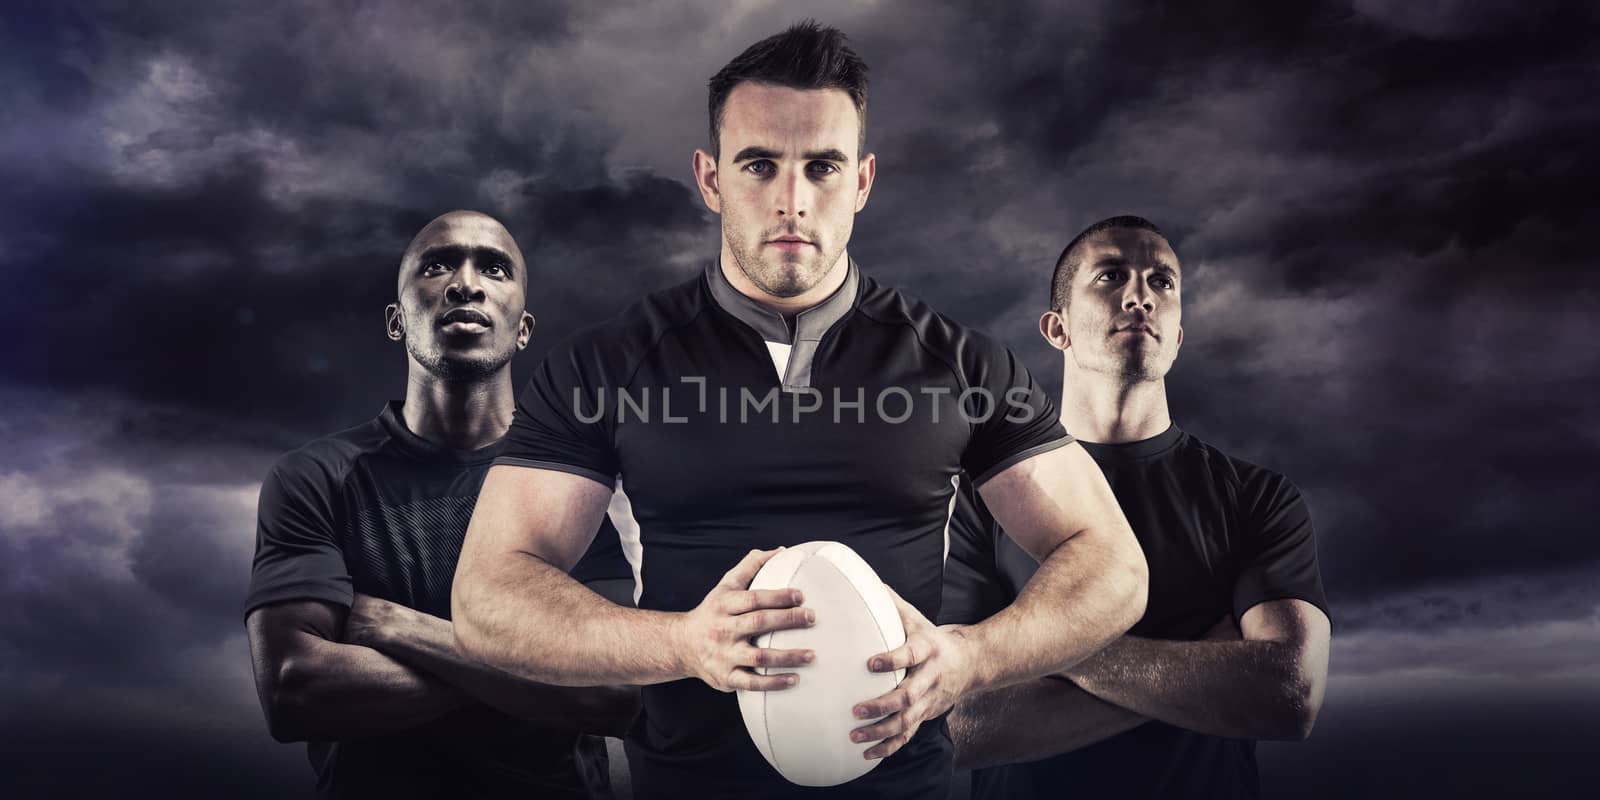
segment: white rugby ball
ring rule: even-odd
[[[878,742],[852,743],[849,731],[876,720],[857,720],[852,713],[855,705],[891,691],[904,678],[904,670],[874,674],[866,667],[869,657],[897,648],[905,642],[905,633],[892,597],[873,569],[854,550],[839,542],[815,541],[789,548],[768,560],[752,581],[750,590],[796,588],[804,593],[803,607],[815,610],[815,622],[811,627],[770,632],[755,639],[756,647],[814,650],[814,662],[800,667],[756,668],[761,674],[795,672],[799,677],[795,686],[770,692],[738,691],[738,700],[745,724],[759,751],[782,776],[799,786],[838,786],[872,770],[882,759],[865,760],[863,753]]]

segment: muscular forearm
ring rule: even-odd
[[[1119,533],[1132,542],[1131,533],[1107,531],[1085,531],[1061,544],[1043,560],[1037,572],[1010,606],[981,623],[959,629],[957,633],[974,644],[973,651],[987,655],[979,663],[974,689],[997,688],[1058,671],[1082,660],[1131,627],[1144,612],[1146,567],[1135,545],[1131,556],[1119,542]]]
[[[307,644],[297,655],[282,662],[271,685],[262,693],[271,735],[280,741],[327,740],[381,735],[413,728],[458,707],[465,699],[459,691],[437,679],[370,648],[319,640]]]
[[[1313,716],[1310,687],[1299,668],[1297,648],[1284,641],[1166,641],[1124,636],[1090,658],[1062,673],[1089,693],[1127,709],[1190,730],[1224,737],[1298,740],[1307,736]]]
[[[1135,728],[1148,720],[1142,716],[1096,698],[1061,677],[1049,676],[964,698],[949,715],[950,733],[956,748],[955,769],[967,770],[1035,760],[1072,751]]]
[[[372,646],[408,664],[426,670],[489,705],[538,725],[622,737],[638,708],[638,688],[629,686],[561,687],[523,679],[467,657],[457,645],[450,621],[401,607],[393,607],[396,613],[370,634]]]
[[[453,601],[454,632],[459,647],[470,657],[523,679],[564,686],[595,686],[609,684],[653,684],[692,676],[675,642],[675,614],[634,609],[613,604],[539,558],[518,552],[457,575]]]

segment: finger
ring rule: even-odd
[[[727,687],[724,691],[734,690],[757,691],[776,691],[790,688],[798,682],[799,676],[793,673],[783,673],[771,675],[761,675],[746,669],[734,669],[727,677],[725,682]]]
[[[797,667],[809,664],[815,659],[815,651],[806,649],[787,649],[759,648],[749,645],[744,645],[737,649],[735,656],[736,663],[742,666],[758,668],[776,668]]]
[[[868,669],[874,672],[885,672],[913,667],[924,662],[932,655],[934,648],[928,640],[920,636],[909,637],[903,645],[888,652],[875,655],[868,660]]]
[[[856,704],[852,711],[853,715],[858,719],[874,719],[897,712],[910,706],[914,699],[910,693],[909,681],[905,681],[891,691],[873,699]]]
[[[799,605],[804,602],[804,595],[799,589],[785,589],[735,591],[724,594],[721,603],[720,610],[731,615],[738,615],[765,608],[787,608]]]
[[[745,590],[763,565],[773,556],[782,551],[783,546],[772,550],[752,550],[737,564],[724,575],[718,585],[737,590]]]
[[[908,715],[904,713],[895,713],[873,724],[853,729],[850,734],[851,741],[859,743],[881,741],[899,735],[905,731],[910,721]]]
[[[788,609],[755,611],[735,617],[727,627],[741,638],[748,638],[772,631],[808,627],[815,622],[815,611],[804,608],[790,608]]]
[[[872,759],[886,758],[903,747],[914,735],[918,726],[912,726],[909,730],[877,744],[863,753],[863,758]]]

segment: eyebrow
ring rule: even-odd
[[[758,146],[750,146],[742,149],[734,156],[733,163],[759,159],[768,159],[775,160],[780,159],[785,155],[780,151]],[[802,159],[808,161],[829,161],[847,163],[849,159],[844,152],[836,148],[828,148],[820,150],[807,151],[802,154]]]
[[[423,269],[432,261],[454,261],[458,262],[470,253],[476,263],[496,261],[503,263],[512,276],[517,274],[517,261],[502,249],[490,246],[437,245],[426,248],[418,257],[419,263]]]
[[[1129,266],[1130,260],[1121,255],[1109,255],[1094,261],[1094,267],[1111,266]],[[1157,261],[1153,262],[1152,270],[1173,276],[1180,278],[1181,274],[1177,268],[1163,261]]]

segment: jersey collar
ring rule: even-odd
[[[391,400],[385,405],[378,418],[379,423],[389,434],[401,450],[411,455],[426,459],[465,464],[488,463],[498,456],[505,447],[504,437],[484,447],[473,450],[458,450],[438,445],[419,436],[410,430],[403,418],[403,401]]]
[[[847,313],[854,304],[859,283],[858,268],[853,259],[848,259],[846,280],[835,292],[818,304],[798,314],[795,321],[795,330],[791,331],[781,315],[761,305],[735,289],[727,279],[717,260],[712,260],[705,271],[712,298],[726,311],[752,328],[767,341],[779,344],[798,345],[804,341],[818,342],[827,330]]]
[[[1140,441],[1111,444],[1087,442],[1079,438],[1079,442],[1094,458],[1109,460],[1140,459],[1162,454],[1178,444],[1183,435],[1182,429],[1173,424],[1166,430],[1155,436]]]
[[[826,299],[796,316],[793,332],[781,315],[762,306],[735,289],[727,279],[717,260],[712,260],[706,269],[706,282],[713,300],[725,311],[751,328],[769,344],[769,349],[781,351],[783,364],[779,366],[784,390],[795,391],[810,388],[814,356],[825,333],[854,307],[859,287],[859,269],[852,258],[847,264],[847,275],[842,285]]]

